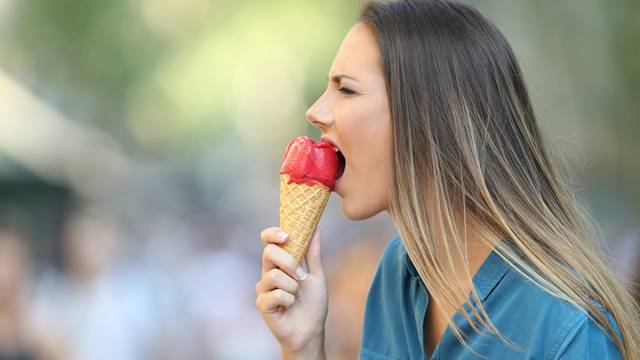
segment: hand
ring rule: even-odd
[[[307,268],[306,274],[301,277],[295,273],[303,269],[292,256],[279,246],[287,241],[278,235],[281,229],[273,227],[263,230],[260,236],[265,245],[263,255],[262,277],[256,286],[256,304],[270,330],[280,344],[282,354],[288,357],[320,358],[324,356],[324,330],[328,309],[328,296],[325,276],[321,260],[321,246],[319,230],[314,235],[304,261]]]

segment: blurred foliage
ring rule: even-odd
[[[261,132],[275,128],[271,120],[283,125],[298,122],[298,130],[304,129],[304,105],[317,95],[335,50],[358,10],[355,2],[243,1],[172,0],[62,1],[38,0],[15,2],[10,26],[0,53],[0,65],[14,74],[71,118],[103,128],[134,149],[156,154],[190,156],[204,143],[218,140],[236,131],[244,131],[249,140],[261,141]]]
[[[157,160],[188,178],[205,174],[212,192],[223,192],[239,169],[259,160],[267,168],[277,167],[285,141],[301,133],[318,134],[304,120],[305,111],[327,86],[325,78],[342,38],[353,24],[364,1],[329,0],[324,2],[284,0],[273,1],[161,0],[55,0],[1,0],[0,13],[0,66],[73,121],[83,122],[109,133],[133,156]],[[624,225],[640,212],[640,168],[635,157],[640,150],[636,137],[640,130],[640,3],[633,0],[530,1],[514,3],[501,0],[470,0],[505,33],[522,63],[544,129],[566,152],[587,185],[592,202],[621,201],[618,214],[626,214]],[[602,216],[618,217],[606,210]]]

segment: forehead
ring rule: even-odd
[[[354,25],[345,37],[332,64],[332,70],[331,74],[344,73],[360,78],[372,74],[382,74],[379,58],[379,53],[377,41],[374,33],[369,27],[361,23]]]

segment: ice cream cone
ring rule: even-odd
[[[280,174],[280,228],[286,232],[289,236],[288,241],[281,247],[289,253],[300,263],[304,257],[307,251],[311,240],[332,191],[324,184],[317,182],[313,185],[291,182],[289,174]]]
[[[284,162],[280,170],[280,228],[289,235],[288,241],[281,245],[283,249],[290,253],[299,264],[303,260],[307,251],[311,240],[331,193],[334,189],[339,160],[334,145],[325,141],[316,142],[305,136],[301,136],[289,142],[284,152]]]

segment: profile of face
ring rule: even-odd
[[[391,119],[385,82],[378,46],[373,30],[361,23],[357,23],[346,35],[331,66],[327,88],[321,96],[306,112],[306,119],[321,130],[323,139],[335,144],[346,161],[344,171],[336,182],[335,191],[342,199],[342,210],[345,216],[352,220],[361,220],[371,217],[384,210],[388,210],[389,191],[391,182],[392,147],[392,134]]]

